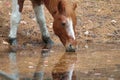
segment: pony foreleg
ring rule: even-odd
[[[10,20],[10,30],[9,37],[9,41],[11,45],[16,45],[17,31],[18,25],[20,21],[21,12],[20,14],[19,9],[18,0],[12,0],[12,12]]]
[[[50,35],[47,28],[46,23],[44,12],[43,6],[44,7],[42,4],[40,5],[33,3],[33,7],[35,12],[36,18],[40,28],[42,36],[42,39],[47,46],[47,49],[49,46],[49,48],[53,45],[53,41],[51,40]]]

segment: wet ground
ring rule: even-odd
[[[38,27],[37,26],[34,13],[32,9],[31,4],[29,0],[26,0],[25,3],[24,9],[22,13],[22,19],[21,19],[18,31],[18,43],[20,47],[17,50],[10,46],[7,41],[8,39],[8,35],[10,27],[10,21],[9,21],[11,13],[11,1],[7,0],[0,0],[0,80],[54,80],[70,80],[72,77],[72,80],[120,80],[120,0],[70,0],[73,2],[77,2],[77,7],[76,12],[77,16],[76,37],[78,44],[78,48],[76,52],[77,53],[65,53],[64,47],[63,46],[56,35],[55,35],[53,31],[52,26],[53,19],[49,13],[45,7],[45,9],[47,26],[50,33],[51,37],[55,44],[54,45],[50,52],[46,53],[41,53],[43,45],[41,38],[41,34]]]
[[[0,64],[3,64],[1,65],[0,66],[0,80],[71,80],[72,77],[72,80],[120,80],[120,44],[85,44],[89,47],[85,48],[79,48],[79,50],[75,53],[66,53],[64,52],[64,48],[60,48],[59,46],[59,53],[57,48],[56,50],[55,47],[50,52],[46,53],[41,53],[40,47],[36,47],[36,48],[29,50],[30,49],[26,49],[14,51],[11,49],[4,51],[5,52],[2,51],[0,55]]]

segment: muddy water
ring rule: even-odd
[[[41,53],[41,49],[40,48],[26,49],[25,49],[14,51],[12,49],[1,52],[0,53],[0,80],[120,80],[120,44],[86,44],[85,47],[79,47],[79,48],[76,53],[66,53],[64,52],[64,48],[58,47],[53,47],[53,49],[49,52],[47,52]]]

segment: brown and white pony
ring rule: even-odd
[[[71,3],[69,0],[31,0],[36,17],[38,23],[42,34],[41,33],[43,41],[48,45],[52,46],[53,43],[50,37],[50,35],[47,29],[46,24],[45,16],[43,7],[44,7],[43,4],[45,5],[53,17],[54,19],[53,25],[53,29],[56,35],[58,36],[68,52],[73,52],[75,51],[76,41],[75,34],[76,18],[75,11],[76,5]],[[23,10],[23,5],[25,0],[12,0],[12,13],[10,22],[10,26],[9,41],[11,45],[16,45],[17,32],[19,21],[20,23],[22,8]]]

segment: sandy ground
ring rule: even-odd
[[[118,0],[80,0],[72,0],[72,2],[77,2],[78,7],[77,7],[76,11],[77,17],[77,21],[76,32],[77,32],[76,36],[78,43],[78,45],[84,44],[87,40],[87,42],[104,43],[119,43],[120,41],[120,1]],[[41,41],[41,38],[39,29],[37,26],[35,19],[34,13],[32,8],[31,3],[29,0],[25,0],[25,5],[22,14],[22,18],[19,26],[18,33],[18,41],[20,45],[29,43],[38,45]],[[5,0],[0,0],[0,43],[3,43],[4,45],[4,39],[5,41],[8,37],[9,30],[10,28],[10,21],[9,21],[11,13],[11,1]],[[62,46],[61,42],[59,41],[58,37],[56,37],[52,29],[52,25],[53,19],[45,7],[46,19],[47,25],[51,35],[51,37],[54,41],[56,46],[57,45],[59,44]],[[4,7],[5,6],[7,7]],[[1,45],[2,47],[2,44]]]

